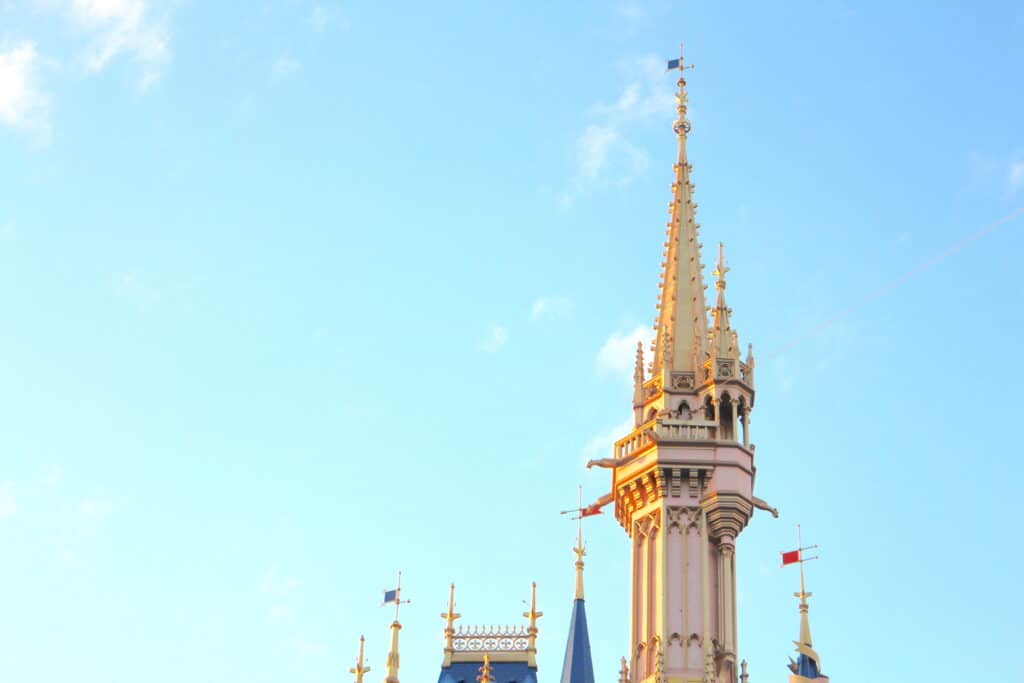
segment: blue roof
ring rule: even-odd
[[[561,679],[561,683],[594,683],[594,677],[591,652],[584,603],[583,599],[576,599],[574,603]]]
[[[808,655],[801,653],[797,659],[796,674],[809,679],[815,679],[820,677],[818,669],[818,665],[816,661]]]
[[[494,683],[537,683],[536,669],[529,666],[526,661],[516,662],[499,662],[491,661],[490,665]],[[472,662],[454,662],[447,667],[442,667],[439,678],[437,683],[476,683],[483,663],[482,653],[480,661]]]

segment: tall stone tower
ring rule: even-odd
[[[632,575],[628,683],[738,683],[735,568],[735,541],[757,507],[771,510],[754,496],[754,448],[749,439],[749,415],[754,403],[754,363],[751,351],[742,361],[725,299],[726,269],[721,247],[715,272],[717,299],[708,322],[691,171],[686,149],[689,127],[683,59],[669,63],[679,68],[676,131],[679,155],[675,165],[652,359],[645,371],[642,347],[637,350],[634,393],[634,429],[615,444],[613,458],[595,463],[612,469],[612,497],[616,518],[630,538]]]

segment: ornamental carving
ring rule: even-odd
[[[695,385],[695,380],[694,373],[690,372],[676,372],[672,374],[672,388],[683,390],[693,389]]]
[[[528,647],[528,633],[526,627],[495,626],[473,627],[461,628],[455,632],[452,641],[452,647],[455,651],[464,652],[505,652],[526,651]]]
[[[732,377],[733,373],[732,361],[719,361],[717,364],[717,376],[725,378]]]

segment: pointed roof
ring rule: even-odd
[[[671,372],[695,372],[694,384],[698,384],[704,379],[700,371],[708,354],[708,328],[696,214],[697,205],[693,200],[694,187],[690,180],[691,167],[687,160],[686,145],[690,124],[686,117],[687,105],[686,81],[683,77],[684,63],[680,56],[677,102],[677,117],[674,126],[678,141],[678,157],[674,169],[673,195],[669,210],[670,216],[660,290],[652,367],[654,375],[661,375],[663,386],[670,386]]]
[[[733,360],[739,360],[740,354],[738,346],[737,333],[731,328],[730,319],[731,310],[727,306],[725,298],[726,281],[725,276],[729,269],[725,264],[724,255],[724,245],[719,242],[719,259],[715,270],[712,274],[716,277],[717,303],[712,312],[713,324],[711,335],[711,352],[714,357]]]
[[[573,603],[573,609],[561,679],[561,683],[595,683],[585,608],[583,599],[576,599]]]
[[[561,683],[594,683],[594,675],[585,608],[583,585],[583,574],[585,550],[582,538],[582,504],[581,513],[578,519],[578,532],[576,545],[573,549],[576,559],[575,564],[576,576],[573,609],[562,672]]]

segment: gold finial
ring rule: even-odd
[[[804,550],[817,549],[816,545],[802,547],[802,537],[801,528],[798,523],[797,527],[798,539],[798,549],[789,554],[795,557],[787,562],[784,556],[784,564],[795,562],[799,564],[800,576],[800,591],[792,594],[799,599],[800,623],[800,635],[798,641],[794,641],[797,651],[813,659],[820,669],[821,661],[813,646],[809,624],[807,599],[814,595],[806,590],[804,571],[803,566],[805,562],[818,559],[817,555],[810,557],[804,557]]]
[[[386,672],[385,683],[399,683],[398,673],[399,669],[399,632],[402,628],[399,619],[399,609],[401,605],[409,603],[410,601],[401,599],[401,579],[402,573],[398,571],[398,578],[396,588],[394,589],[392,598],[395,604],[395,618],[391,625],[391,644],[386,660]],[[389,602],[389,590],[385,594],[385,601]]]
[[[579,512],[577,516],[578,525],[577,542],[573,550],[576,557],[575,566],[576,571],[575,590],[574,600],[584,600],[583,577],[584,562],[583,558],[586,554],[585,548],[582,537],[582,520],[583,516],[582,493],[582,486],[579,486]]]
[[[530,609],[522,615],[528,619],[527,636],[528,644],[527,642],[528,661],[531,666],[536,666],[536,643],[538,631],[537,620],[544,615],[537,610],[536,591],[536,582],[532,582],[531,587]]]
[[[454,652],[454,635],[455,633],[454,622],[462,616],[454,611],[454,592],[455,588],[454,583],[451,583],[449,592],[448,611],[439,615],[447,622],[444,630],[445,648],[445,666],[449,665],[451,661],[451,657]]]
[[[719,245],[719,259],[715,270],[712,274],[717,278],[716,283],[716,288],[720,291],[726,288],[725,275],[730,269],[725,265],[724,258],[724,244],[720,242]]]
[[[480,668],[480,675],[475,678],[479,683],[491,683],[495,680],[492,671],[489,658],[489,654],[485,653],[482,666]]]
[[[349,669],[349,672],[355,675],[355,679],[354,683],[362,683],[364,674],[370,671],[370,667],[364,666],[364,650],[365,638],[361,635],[359,639],[359,646],[358,655],[355,667]]]

